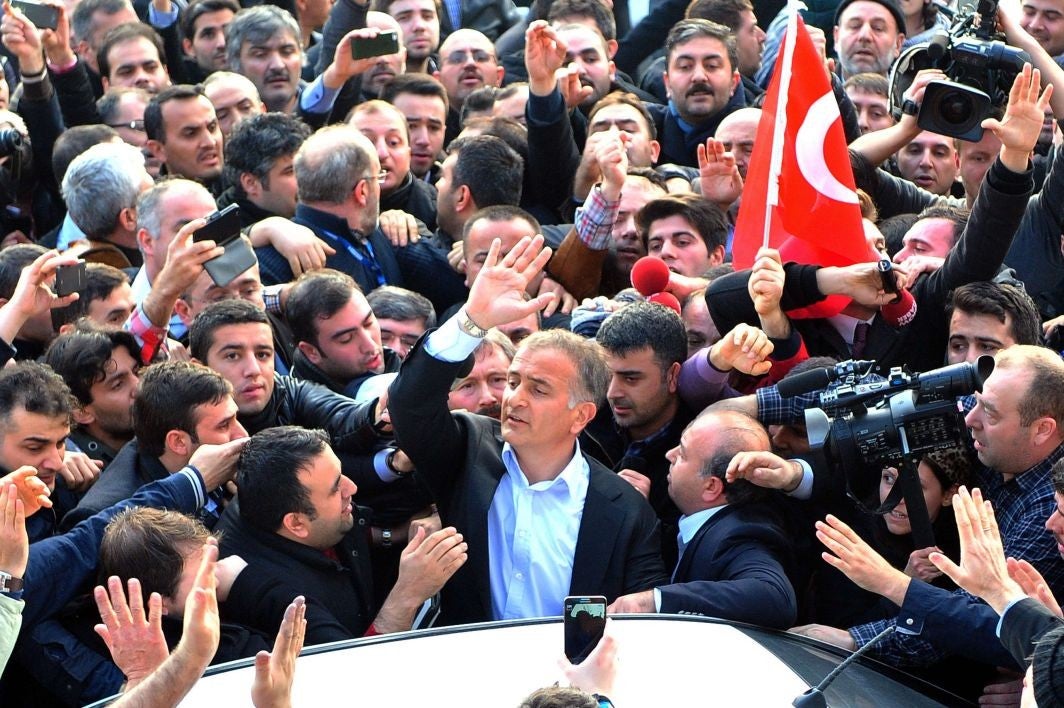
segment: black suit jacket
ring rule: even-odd
[[[1003,645],[1012,654],[1019,666],[1024,667],[1028,665],[1037,641],[1049,631],[1064,624],[1064,620],[1057,617],[1036,600],[1027,597],[1011,607],[1004,614],[1001,621],[1000,638]]]
[[[660,587],[662,612],[705,615],[781,629],[793,626],[797,610],[796,596],[785,571],[790,562],[790,545],[775,515],[758,506],[729,506],[714,514],[696,533],[684,550],[673,577],[673,583]]]
[[[441,624],[457,624],[492,620],[488,548],[488,513],[497,487],[505,471],[501,456],[503,444],[499,421],[468,413],[450,413],[447,407],[447,390],[464,364],[443,362],[423,351],[424,338],[409,354],[390,390],[389,408],[399,447],[409,455],[420,477],[428,484],[436,499],[443,522],[459,529],[468,545],[468,561],[443,588]],[[570,591],[572,595],[605,595],[610,602],[620,595],[649,589],[666,580],[660,553],[657,518],[649,505],[634,488],[595,460],[584,455],[590,467],[590,479],[574,557]]]

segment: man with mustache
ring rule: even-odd
[[[725,116],[746,105],[743,91],[737,90],[741,84],[735,35],[726,27],[706,20],[691,19],[676,23],[665,41],[667,70],[664,76],[669,101],[667,106],[652,104],[647,106],[656,123],[661,149],[660,162],[697,167],[696,148],[715,133],[717,127]]]
[[[498,64],[494,46],[485,35],[473,29],[460,29],[449,36],[440,47],[440,69],[433,74],[446,88],[449,101],[449,109],[447,121],[447,143],[460,132],[460,115],[465,99],[475,90],[485,86],[500,87],[504,74],[504,68]]]
[[[469,374],[454,381],[448,396],[448,407],[451,411],[462,410],[497,419],[501,417],[501,403],[506,385],[507,373],[515,352],[515,346],[507,336],[498,330],[491,330],[474,351],[474,365]]]

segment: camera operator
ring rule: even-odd
[[[1001,351],[996,358],[996,368],[984,382],[982,393],[964,399],[965,421],[974,439],[979,463],[974,473],[979,487],[997,510],[1005,552],[1009,556],[1030,562],[1044,577],[1053,593],[1064,591],[1064,564],[1052,536],[1044,532],[1044,522],[1056,509],[1050,477],[1051,468],[1064,454],[1064,360],[1046,348],[1018,344]],[[923,583],[914,583],[905,574],[880,564],[868,563],[865,572],[847,574],[864,589],[878,593],[901,608],[897,618],[855,626],[843,631],[817,626],[802,630],[851,649],[861,647],[886,626],[895,626],[898,630],[875,646],[871,653],[886,662],[901,667],[926,666],[954,652],[992,666],[1014,664],[999,646],[958,642],[972,628],[966,608],[975,600],[961,590],[944,599]],[[738,455],[729,467],[728,479],[744,478],[762,486],[779,489],[807,498],[836,492],[824,488],[833,475],[822,469],[816,474],[794,461],[785,461],[769,453]],[[947,633],[939,621],[924,625],[928,617],[945,613],[956,619]]]

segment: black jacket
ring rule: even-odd
[[[425,353],[422,340],[410,353],[390,391],[390,408],[398,442],[434,493],[443,523],[456,526],[467,540],[469,560],[443,588],[441,624],[455,624],[491,620],[492,612],[489,572],[488,516],[494,493],[505,470],[501,456],[503,443],[498,421],[474,414],[448,412],[446,400],[448,388],[463,364],[443,362]],[[633,487],[593,459],[587,459],[590,469],[589,484],[572,564],[570,595],[605,595],[610,602],[624,594],[650,589],[664,580],[657,521],[651,508]]]
[[[658,140],[661,146],[659,163],[673,163],[690,167],[697,167],[697,146],[705,144],[706,140],[714,135],[717,128],[725,116],[741,108],[746,107],[745,94],[742,90],[736,90],[726,105],[719,111],[704,122],[692,127],[691,132],[686,132],[681,126],[679,117],[673,110],[672,105],[649,104],[645,105],[656,123]]]
[[[392,193],[386,196],[382,194],[380,202],[380,211],[385,211],[397,209],[405,212],[413,216],[425,224],[430,231],[436,230],[437,198],[437,191],[434,186],[422,180],[414,178],[413,173],[408,173],[403,183]]]
[[[221,556],[238,555],[249,563],[237,580],[246,574],[245,582],[259,582],[263,579],[273,579],[282,582],[323,608],[353,637],[361,636],[373,620],[372,583],[366,525],[356,509],[354,526],[334,549],[338,560],[333,560],[319,550],[285,538],[273,532],[266,532],[248,525],[239,515],[239,501],[228,507],[218,527],[223,533],[220,544]],[[235,585],[226,605],[243,604],[239,611],[243,619],[256,618],[252,626],[267,626],[279,620],[271,603],[263,603],[260,596],[237,591]],[[258,612],[260,604],[265,612]]]

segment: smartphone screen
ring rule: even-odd
[[[564,599],[564,618],[565,654],[574,665],[586,659],[603,635],[606,619],[606,599],[602,596],[578,597],[571,596]]]

